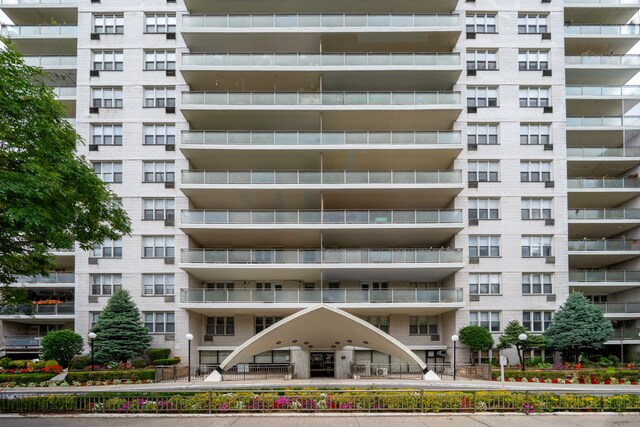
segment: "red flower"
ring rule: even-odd
[[[555,379],[552,379],[552,383],[557,384],[558,383],[558,379],[557,378],[553,378]]]

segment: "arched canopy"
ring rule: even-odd
[[[220,365],[220,369],[225,370],[255,355],[280,347],[298,346],[304,349],[341,349],[346,346],[367,347],[399,358],[409,363],[416,363],[424,370],[427,366],[420,358],[407,347],[394,338],[367,322],[343,310],[324,304],[317,304],[287,317],[249,339],[229,355]]]

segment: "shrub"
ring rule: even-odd
[[[141,369],[146,367],[147,365],[147,363],[145,359],[141,357],[139,357],[134,359],[133,358],[132,364],[133,368],[137,369]]]
[[[17,374],[0,374],[0,384],[11,382],[19,383],[37,383],[49,380],[57,375],[54,373],[27,373],[23,374],[19,373]]]
[[[107,370],[91,372],[93,371],[73,371],[68,373],[66,379],[67,382],[75,382],[73,381],[81,382],[94,381],[117,380],[155,380],[155,370],[151,369],[147,369],[145,370]]]
[[[59,366],[58,362],[55,360],[48,360],[46,361],[45,362],[45,367],[50,367]]]
[[[30,360],[12,360],[9,364],[8,368],[11,369],[21,369],[26,368]]]
[[[181,359],[179,357],[175,357],[171,359],[157,359],[153,361],[154,366],[155,365],[176,365],[180,363]]]
[[[83,370],[88,366],[89,366],[90,361],[90,357],[88,356],[74,356],[69,363],[69,368],[75,370]]]
[[[171,352],[171,349],[165,348],[151,348],[146,350],[146,352],[149,358],[152,362],[159,359],[168,359]]]
[[[42,349],[45,359],[54,359],[58,361],[62,367],[67,367],[71,359],[75,356],[81,353],[83,346],[83,339],[80,335],[68,329],[51,331],[42,338]]]
[[[0,368],[6,369],[7,368],[8,368],[12,360],[8,357],[2,357],[4,358],[0,358]]]

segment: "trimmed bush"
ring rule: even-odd
[[[130,380],[134,381],[141,380],[155,380],[155,370],[151,369],[147,369],[145,370],[113,370],[91,371],[73,371],[68,373],[66,379],[67,383],[78,382],[94,381],[117,380]]]
[[[9,382],[22,383],[38,383],[49,380],[57,375],[52,373],[27,373],[25,374],[0,374],[0,384]]]
[[[151,348],[146,350],[146,352],[149,358],[152,362],[154,362],[159,359],[168,359],[171,352],[171,349],[165,348]]]
[[[8,368],[11,369],[21,369],[26,368],[28,364],[32,360],[12,360],[9,364]]]
[[[147,363],[145,359],[141,357],[133,359],[132,364],[133,368],[137,369],[141,369],[146,367],[147,365]]]
[[[610,368],[606,370],[589,370],[583,369],[571,371],[527,371],[523,372],[519,370],[505,370],[505,379],[514,378],[526,378],[529,380],[536,378],[541,381],[548,379],[577,380],[582,380],[587,383],[591,382],[592,378],[596,379],[601,383],[612,378],[627,380],[631,382],[640,382],[640,371],[631,369],[627,369],[615,370]],[[500,370],[492,370],[492,378],[496,379],[500,378]]]
[[[4,369],[8,368],[12,360],[8,357],[2,357],[4,358],[0,358],[0,368],[4,368]]]
[[[171,359],[157,359],[153,361],[154,366],[155,365],[176,365],[180,363],[181,359],[179,357],[175,357]]]
[[[75,370],[83,370],[88,366],[89,366],[90,361],[90,357],[88,356],[74,356],[69,363],[69,368]]]

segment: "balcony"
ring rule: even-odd
[[[0,345],[0,349],[3,349],[7,354],[12,353],[39,352],[41,348],[41,337],[37,336],[5,336],[1,344]]]
[[[628,177],[626,178],[571,178],[567,179],[568,194],[568,205],[570,209],[589,208],[604,208],[617,206],[637,196],[640,191],[640,179]]]
[[[583,174],[586,169],[589,174],[596,176],[605,176],[613,170],[620,171],[629,170],[636,166],[640,163],[640,147],[580,147],[578,148],[567,148],[567,157],[569,177]],[[614,139],[611,143],[616,143]]]
[[[76,117],[76,86],[71,86],[69,87],[53,87],[52,89],[54,94],[59,101],[63,104],[65,108],[65,112],[68,117]]]
[[[596,22],[609,23],[625,23],[632,19],[640,6],[638,0],[565,0],[564,7],[565,20],[571,22],[575,21],[579,22],[598,23]]]
[[[13,23],[20,25],[47,22],[54,20],[58,22],[77,23],[77,16],[78,0],[0,0],[0,9],[10,18]]]
[[[640,26],[633,24],[581,24],[575,25],[565,25],[565,51],[571,55],[589,51],[602,52],[611,52],[614,54],[626,54],[636,43],[640,37]]]
[[[1,34],[6,37],[12,39],[21,54],[33,56],[55,54],[66,56],[77,54],[77,26],[73,25],[3,25],[1,29]]]
[[[40,55],[38,56],[26,56],[23,58],[26,64],[32,66],[40,67],[46,70],[75,70],[77,66],[77,56],[73,55]]]
[[[619,320],[632,319],[640,317],[640,302],[607,302],[605,303],[593,303],[594,305],[602,310],[606,318]]]
[[[180,268],[203,280],[210,280],[214,277],[218,280],[294,280],[315,281],[321,279],[328,280],[401,280],[438,281],[462,268],[463,255],[461,249],[414,249],[374,249],[182,249]]]
[[[0,306],[0,320],[21,320],[34,318],[37,319],[67,319],[74,320],[74,303],[59,303],[57,304],[28,304],[16,306],[14,305],[10,305]]]
[[[328,303],[343,309],[356,309],[360,312],[374,311],[383,308],[393,313],[406,312],[417,308],[425,310],[431,314],[436,314],[464,307],[463,289],[434,289],[430,290],[418,289],[396,288],[384,290],[363,290],[354,288],[352,289],[319,289],[315,290],[297,289],[267,290],[249,289],[219,290],[201,289],[182,289],[180,297],[180,307],[188,309],[200,309],[209,310],[213,308],[218,312],[252,312],[265,309],[272,310],[302,309],[317,303]]]
[[[640,256],[640,241],[634,240],[604,239],[596,240],[583,239],[581,240],[568,240],[568,246],[569,264],[571,268],[579,268],[602,267],[626,261]]]
[[[593,294],[605,295],[622,291],[639,286],[640,286],[640,271],[608,270],[581,270],[577,271],[569,271],[569,284],[572,289],[581,290]]]
[[[75,279],[75,273],[51,273],[47,276],[19,276],[14,284],[21,285],[26,287],[31,286],[45,287],[49,288],[60,287],[74,287]]]
[[[621,85],[626,83],[640,71],[640,55],[633,55],[569,55],[565,57],[566,77],[566,81],[571,84],[604,84],[613,85],[617,84]]]
[[[296,92],[291,93],[281,92],[183,92],[182,96],[181,109],[185,117],[191,124],[193,129],[215,129],[246,128],[248,124],[255,128],[265,128],[289,130],[293,121],[301,130],[315,130],[322,119],[324,127],[335,130],[359,128],[377,130],[383,127],[387,130],[401,130],[421,127],[416,130],[437,130],[450,127],[462,111],[460,92],[326,92],[318,93]],[[415,125],[424,119],[425,124]]]
[[[635,116],[586,116],[582,117],[578,116],[567,116],[566,123],[568,131],[579,130],[589,131],[598,130],[621,130],[621,128],[625,126],[634,127],[640,127],[640,118]]]
[[[614,98],[612,99],[629,98],[640,98],[640,86],[634,86],[630,85],[624,86],[609,86],[587,85],[568,85],[566,88],[566,92],[567,98],[574,98],[581,99],[585,98],[589,99]]]
[[[609,338],[607,344],[620,344],[621,341],[630,344],[640,344],[640,328],[614,328],[614,332]]]
[[[605,208],[601,209],[569,209],[568,212],[570,235],[575,235],[594,238],[603,236],[607,237],[619,234],[640,226],[640,209],[634,208]]]
[[[578,159],[592,159],[600,161],[608,159],[625,158],[640,158],[640,147],[616,147],[612,148],[608,147],[579,147],[577,148],[567,148],[567,156],[571,162],[571,158]]]

